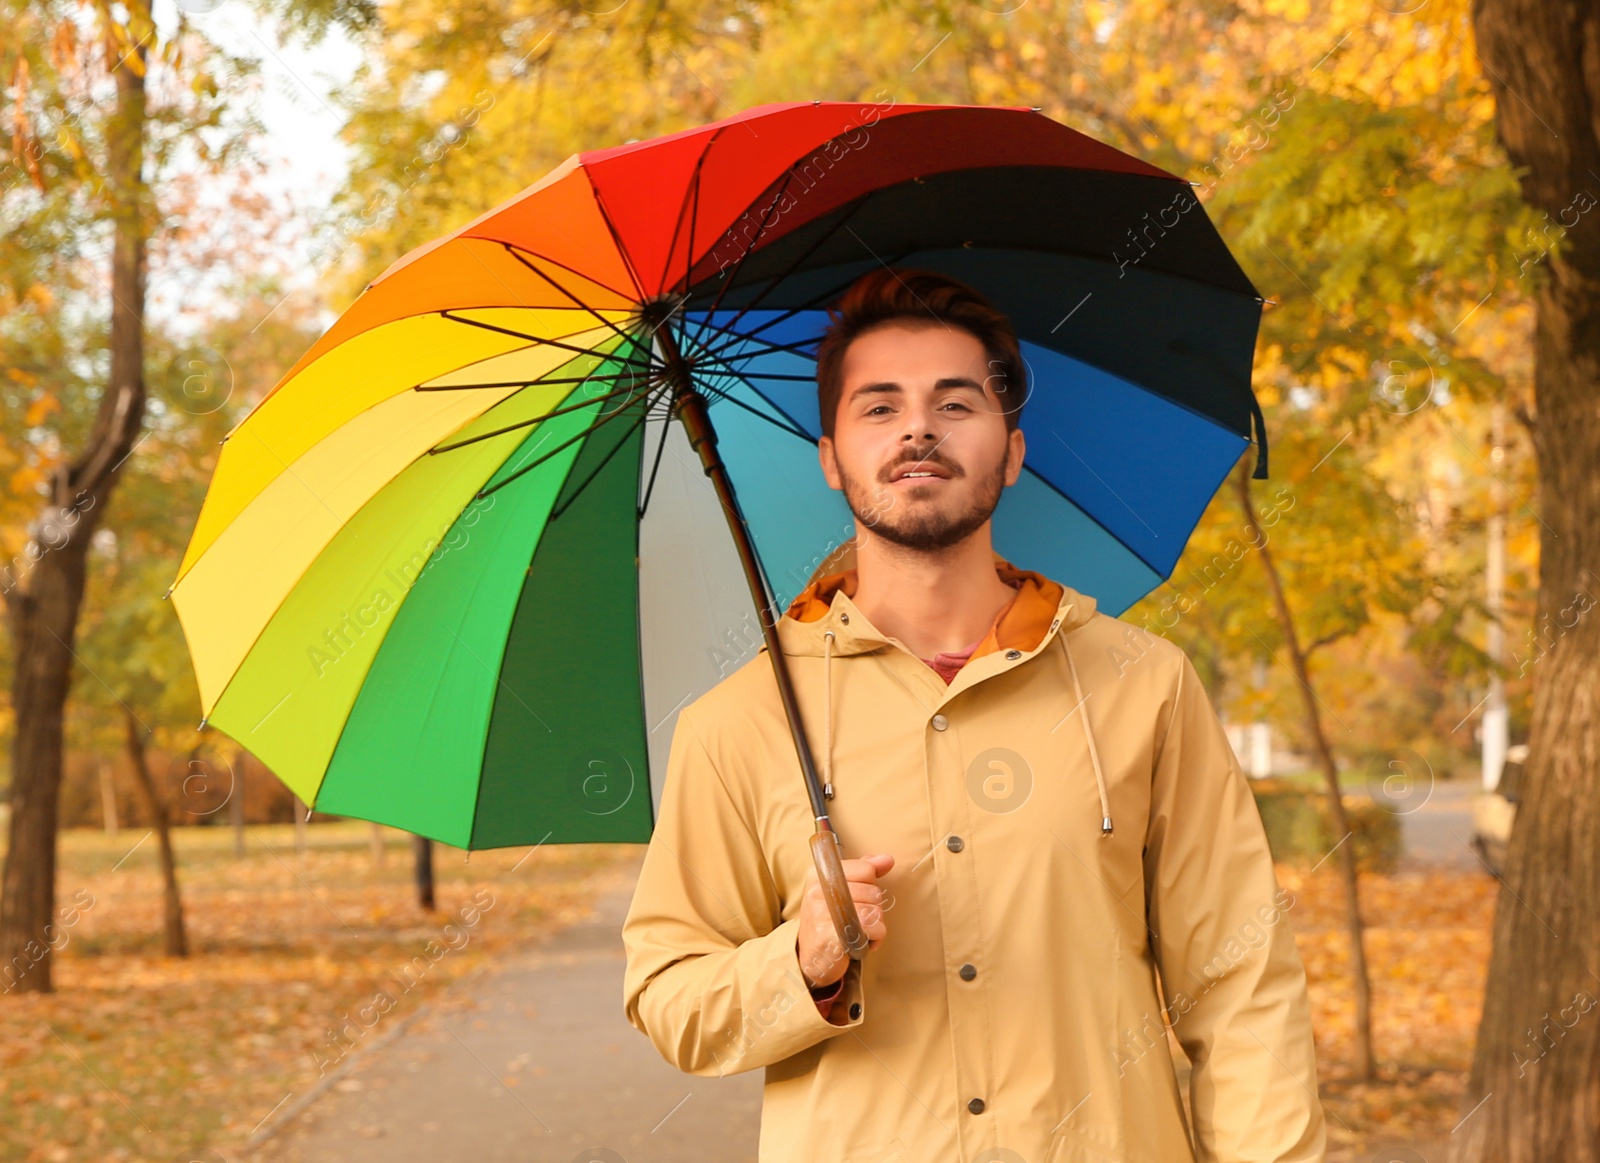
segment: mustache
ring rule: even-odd
[[[885,466],[880,475],[882,481],[887,482],[891,480],[895,472],[904,465],[937,466],[941,468],[953,479],[965,474],[959,466],[930,450],[928,454],[901,458]]]

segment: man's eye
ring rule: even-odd
[[[883,409],[889,406],[881,404],[873,407],[865,414],[869,416],[875,414],[879,409]]]
[[[961,409],[970,411],[967,405],[959,401],[950,401],[944,406],[949,407],[953,406]]]

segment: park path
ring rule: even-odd
[[[1407,860],[1476,875],[1489,875],[1484,865],[1469,845],[1473,835],[1472,797],[1481,790],[1481,782],[1473,777],[1432,783],[1419,806],[1400,814],[1400,819]]]
[[[391,1041],[362,1056],[318,1100],[248,1157],[256,1163],[442,1163],[755,1163],[762,1078],[760,1070],[716,1080],[685,1075],[664,1062],[648,1039],[628,1023],[622,1009],[624,957],[620,933],[644,850],[606,878],[591,919],[561,930],[495,968],[456,984]]]

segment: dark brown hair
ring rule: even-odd
[[[1026,372],[1015,331],[1008,318],[972,287],[953,278],[928,270],[878,268],[855,280],[828,309],[829,321],[816,353],[819,409],[823,434],[832,437],[842,389],[842,367],[847,347],[863,332],[886,321],[904,319],[914,323],[945,323],[965,329],[984,345],[992,375],[999,379],[994,391],[1001,401],[1008,432],[1016,428],[1028,391]]]

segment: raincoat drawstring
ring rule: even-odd
[[[1058,636],[1067,658],[1078,706],[1082,712],[1085,733],[1102,809],[1102,835],[1112,835],[1113,827],[1105,778],[1075,662],[1064,634]],[[825,730],[823,752],[823,795],[828,799],[835,798],[831,776],[832,758],[832,701],[831,684],[834,632],[828,629],[824,634],[824,716]]]
[[[1089,752],[1097,783],[1103,814],[1102,835],[1111,835],[1113,828],[1105,779],[1099,758],[1087,708],[1073,657],[1066,641],[1066,633],[1058,636],[1068,661],[1078,707],[1081,711]]]

